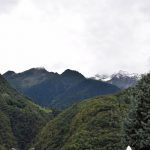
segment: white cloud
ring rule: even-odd
[[[150,30],[149,8],[150,4],[149,0],[125,0],[127,1],[121,0],[85,0],[87,1],[79,0],[32,0],[20,0],[18,4],[16,0],[9,0],[10,3],[4,3],[4,1],[0,0],[0,7],[1,11],[0,20],[0,65],[1,63],[0,69],[2,73],[9,69],[17,71],[22,71],[31,67],[44,66],[51,71],[58,71],[60,72],[68,68],[79,70],[84,74],[88,76],[98,73],[111,73],[121,69],[131,72],[147,72],[149,68]],[[13,8],[10,12],[5,13],[9,8]]]

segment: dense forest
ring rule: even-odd
[[[46,125],[38,136],[35,143],[35,149],[38,150],[93,150],[102,150],[106,149],[111,150],[111,149],[116,150],[121,150],[121,123],[124,105],[120,105],[117,100],[116,96],[110,96],[102,96],[91,99],[86,100],[69,108],[64,111],[53,120]]]
[[[31,101],[31,100],[19,93],[15,90],[9,86],[9,85],[1,75],[0,77],[0,145],[1,145],[0,149],[9,149],[13,147],[21,150],[25,150],[30,147],[31,144],[36,135],[40,130],[46,123],[48,121],[52,119],[54,114],[52,110],[47,110],[37,105]]]

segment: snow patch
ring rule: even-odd
[[[128,146],[126,150],[132,150],[130,146]]]
[[[109,81],[113,78],[135,78],[137,80],[141,79],[141,75],[134,73],[129,73],[125,71],[120,70],[120,71],[111,75],[101,74],[103,75],[96,74],[95,77],[92,77],[96,80],[100,80],[105,82]]]

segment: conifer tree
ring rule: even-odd
[[[124,132],[123,143],[124,141],[125,146],[129,145],[131,146],[133,150],[149,149],[150,150],[150,74],[143,76],[142,78],[133,90],[133,91],[130,96],[131,105],[130,106],[128,114],[124,122],[123,128]]]

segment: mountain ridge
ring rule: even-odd
[[[126,89],[135,85],[137,85],[135,84],[139,81],[137,80],[140,80],[142,75],[135,73],[129,73],[125,71],[120,70],[119,72],[115,73],[111,74],[113,75],[101,74],[97,74],[93,77],[90,77],[93,79],[102,81],[115,85],[120,88],[122,89]]]
[[[71,105],[72,104],[82,100],[86,98],[90,98],[91,96],[95,96],[99,95],[116,93],[120,90],[119,88],[111,84],[100,81],[97,81],[90,79],[85,78],[80,72],[73,70],[68,69],[66,70],[61,74],[50,72],[42,68],[42,69],[37,68],[32,68],[28,70],[18,74],[13,75],[6,73],[3,75],[11,85],[19,91],[21,92],[32,99],[37,103],[43,106],[47,107],[51,106],[56,107],[63,109]],[[62,105],[63,107],[60,106]]]

